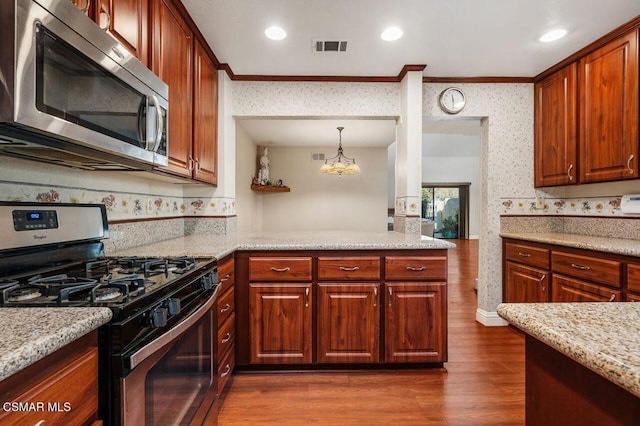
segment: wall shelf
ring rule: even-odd
[[[252,190],[258,192],[290,192],[290,188],[286,186],[278,186],[260,185],[252,184],[251,187]]]

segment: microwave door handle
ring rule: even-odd
[[[138,108],[137,115],[138,138],[139,142],[144,149],[148,149],[147,147],[148,143],[148,139],[147,132],[142,130],[146,130],[146,120],[142,118],[145,117],[149,106],[148,97],[144,96],[140,103]]]
[[[156,131],[154,143],[150,150],[154,152],[157,152],[160,146],[160,142],[162,138],[162,135],[164,127],[164,122],[162,116],[162,110],[159,103],[158,98],[154,95],[150,95],[153,100],[154,105],[156,110]]]

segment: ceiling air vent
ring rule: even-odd
[[[341,40],[326,40],[314,39],[313,42],[314,51],[319,52],[346,52],[348,41],[344,40],[340,41]]]

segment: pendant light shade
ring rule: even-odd
[[[322,173],[341,176],[343,175],[352,175],[357,174],[361,171],[354,158],[351,158],[344,155],[341,140],[341,134],[344,127],[337,127],[339,134],[339,143],[337,155],[324,161],[326,162],[321,166],[320,171]]]

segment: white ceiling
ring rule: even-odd
[[[427,64],[424,76],[451,77],[505,76],[533,77],[618,26],[640,14],[640,0],[320,0],[182,0],[219,60],[228,64],[236,75],[389,76],[396,76],[405,64]],[[347,53],[313,53],[312,38],[336,38],[350,41]],[[569,34],[558,42],[544,44],[536,41],[544,32],[557,27],[569,29]],[[404,36],[396,42],[383,42],[378,35],[390,24],[403,28]],[[279,42],[268,40],[263,32],[270,25],[281,25],[287,32],[287,38]]]

